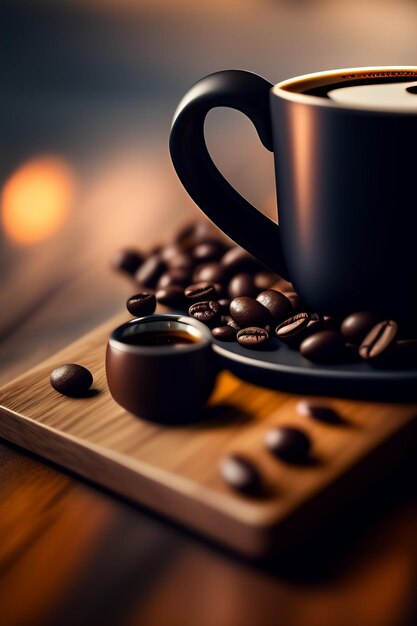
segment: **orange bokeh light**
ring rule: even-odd
[[[75,183],[74,173],[65,160],[54,156],[42,156],[34,158],[20,166],[9,178],[4,185],[1,196],[1,216],[5,234],[15,241],[22,244],[29,244],[41,241],[52,235],[61,227],[70,211],[74,199]]]

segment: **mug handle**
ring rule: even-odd
[[[170,137],[170,151],[173,164],[178,176],[191,197],[213,222],[232,239],[261,261],[265,265],[285,278],[289,278],[282,252],[279,226],[253,206],[236,191],[217,169],[208,152],[204,136],[204,124],[207,113],[214,107],[227,107],[234,108],[246,114],[253,123],[264,147],[273,152],[271,120],[269,100],[271,85],[268,81],[253,73],[240,70],[228,70],[210,74],[196,83],[182,99],[174,115]]]

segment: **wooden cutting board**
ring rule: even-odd
[[[417,405],[387,404],[326,398],[322,401],[337,410],[342,418],[339,424],[326,424],[298,414],[296,408],[299,397],[242,382],[227,372],[222,372],[202,421],[196,425],[165,427],[148,423],[128,413],[114,402],[107,389],[104,362],[107,339],[111,330],[126,319],[119,316],[77,341],[0,390],[0,436],[128,498],[250,556],[257,557],[267,555],[273,550],[287,549],[317,527],[324,517],[360,487],[364,487],[399,455],[405,454],[417,431]],[[302,426],[313,439],[312,462],[306,465],[290,465],[271,456],[262,442],[269,427],[281,424]],[[266,485],[265,494],[257,498],[239,495],[225,485],[219,472],[219,461],[229,452],[245,454],[256,463]],[[89,397],[80,399],[67,398],[57,393],[49,383],[50,372],[56,367],[67,362],[76,362],[88,367],[94,375],[94,391]]]

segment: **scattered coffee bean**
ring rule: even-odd
[[[275,333],[278,338],[289,345],[297,345],[306,337],[306,333],[310,318],[309,313],[303,312],[292,316],[280,323],[275,329]]]
[[[196,262],[200,264],[219,260],[225,252],[225,246],[220,242],[212,240],[213,241],[204,242],[199,244],[193,249],[192,253],[194,258]]]
[[[185,305],[184,291],[183,288],[176,285],[168,285],[168,286],[158,290],[156,293],[156,298],[159,304],[170,307],[176,309],[182,309]]]
[[[267,331],[265,328],[257,327],[248,327],[240,330],[237,334],[237,340],[240,345],[250,348],[256,348],[262,344],[266,342],[269,336]]]
[[[233,299],[230,305],[230,314],[234,320],[242,329],[251,326],[264,326],[271,321],[271,315],[267,308],[262,305],[261,303],[254,299],[249,297],[240,297]]]
[[[195,223],[186,225],[180,229],[174,239],[174,242],[180,245],[184,250],[190,249],[202,242],[206,241],[214,237],[214,228],[207,223],[202,221]]]
[[[273,286],[277,280],[277,275],[271,272],[266,271],[262,272],[258,272],[255,276],[255,284],[259,291],[267,290]]]
[[[365,311],[353,313],[346,317],[341,324],[340,331],[348,343],[359,346],[369,332],[379,321],[379,319],[377,315],[371,312]]]
[[[212,329],[212,333],[213,337],[221,341],[234,341],[236,338],[237,330],[227,325],[216,327]]]
[[[153,314],[156,308],[156,300],[155,293],[150,290],[144,290],[132,296],[127,300],[126,305],[127,310],[135,317],[141,317]]]
[[[300,429],[291,427],[277,427],[267,432],[265,439],[265,444],[269,451],[278,457],[288,462],[299,463],[307,460],[309,456],[311,445],[310,439],[305,432]]]
[[[50,383],[55,390],[64,395],[78,397],[85,395],[93,383],[93,377],[90,371],[86,368],[78,364],[65,364],[53,370],[50,376]]]
[[[296,292],[292,291],[284,291],[283,293],[291,303],[292,306],[295,313],[302,312],[303,309],[305,309],[305,306],[300,297]]]
[[[260,292],[256,299],[259,302],[268,309],[274,322],[276,323],[286,319],[290,316],[293,311],[293,308],[291,303],[285,295],[278,291],[271,289]]]
[[[193,276],[193,280],[197,282],[223,283],[226,279],[226,272],[224,268],[220,263],[216,262],[213,262],[200,265],[195,269]]]
[[[185,253],[182,253],[170,259],[167,263],[168,267],[173,270],[182,270],[186,272],[190,275],[192,274],[194,268],[194,264],[193,260],[191,256]]]
[[[302,356],[315,363],[321,364],[342,362],[345,351],[345,346],[343,337],[339,332],[330,330],[323,330],[317,332],[303,340],[299,348]]]
[[[217,296],[216,290],[213,284],[206,282],[201,282],[188,286],[185,290],[185,295],[187,299],[190,303],[195,302],[211,300],[215,299]]]
[[[189,311],[189,315],[194,318],[204,323],[212,323],[219,319],[220,316],[219,311],[219,306],[216,301],[210,300],[212,301],[204,301],[195,303],[190,306]]]
[[[395,321],[391,320],[385,320],[378,323],[371,329],[363,340],[359,348],[359,354],[363,359],[368,360],[382,359],[384,355],[388,356],[389,349],[392,348],[398,332],[398,327]]]
[[[144,258],[138,251],[129,249],[122,249],[117,252],[112,260],[112,267],[116,270],[120,271],[125,272],[130,275],[134,275],[137,270],[144,260]]]
[[[169,244],[161,249],[160,254],[161,259],[169,266],[170,262],[183,252],[182,247],[177,244],[173,243]]]
[[[249,459],[242,455],[232,454],[222,460],[220,467],[221,474],[225,482],[233,489],[249,495],[256,495],[260,491],[261,485],[261,480],[260,475],[256,467]]]
[[[162,289],[168,286],[173,285],[179,286],[184,288],[189,282],[190,276],[188,272],[184,270],[178,269],[171,269],[163,274],[159,279],[157,285],[157,290]]]
[[[333,424],[343,421],[337,411],[331,407],[319,403],[315,400],[302,400],[297,403],[296,409],[299,415],[312,418],[318,421]]]
[[[136,282],[144,287],[155,288],[158,280],[164,272],[166,267],[159,254],[154,254],[146,259],[136,272],[135,277]]]
[[[258,260],[243,249],[238,246],[236,246],[227,251],[222,257],[221,262],[225,269],[229,278],[238,273],[249,273],[257,271],[261,271],[264,269]]]
[[[231,299],[242,296],[246,296],[255,298],[259,292],[259,290],[255,284],[255,280],[253,275],[248,273],[240,273],[233,277],[229,283],[228,288],[228,294]]]

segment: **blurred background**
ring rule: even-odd
[[[111,257],[119,247],[130,245],[146,250],[170,237],[176,227],[200,215],[174,175],[168,152],[168,140],[171,118],[182,95],[202,76],[219,69],[240,68],[255,71],[273,82],[299,74],[331,68],[370,65],[417,64],[417,3],[412,0],[260,0],[195,2],[191,0],[53,0],[49,1],[2,0],[0,7],[0,212],[0,382],[6,381],[121,309],[132,288],[109,269]],[[216,161],[228,177],[252,202],[275,217],[272,157],[260,147],[250,123],[239,113],[220,109],[210,114],[207,124],[208,142]]]

